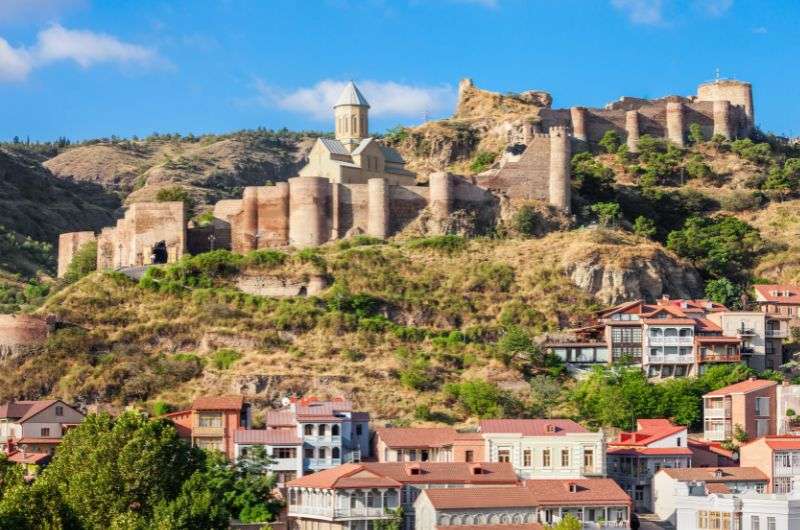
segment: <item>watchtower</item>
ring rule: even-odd
[[[370,106],[353,81],[350,81],[342,92],[334,106],[335,124],[335,137],[351,152],[357,147],[362,139],[368,138],[368,110]]]

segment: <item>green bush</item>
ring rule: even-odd
[[[157,417],[162,416],[171,412],[172,408],[167,402],[160,400],[153,402],[151,409],[153,416]]]
[[[575,155],[571,161],[571,171],[573,181],[577,188],[578,193],[585,199],[592,202],[607,200],[612,198],[614,194],[613,186],[615,182],[615,178],[614,173],[611,168],[605,166],[597,160],[589,152],[583,152]]]
[[[692,144],[699,144],[705,141],[701,126],[697,123],[691,123],[689,127],[689,139]]]
[[[480,173],[484,171],[490,167],[494,162],[497,156],[496,153],[484,151],[480,151],[475,157],[471,163],[469,168],[472,173]]]
[[[445,385],[445,392],[449,399],[453,400],[470,415],[482,418],[499,418],[505,416],[506,408],[514,401],[495,385],[483,380],[476,379],[457,383],[452,383]]]
[[[212,365],[219,370],[227,370],[237,361],[242,357],[241,353],[233,349],[228,348],[224,348],[216,351],[211,357]]]
[[[726,306],[732,309],[738,309],[741,305],[741,296],[743,292],[740,286],[723,277],[707,281],[705,285],[705,294],[706,298]]]
[[[536,209],[529,205],[523,205],[515,214],[512,221],[512,225],[515,230],[522,234],[529,236],[537,235],[541,221],[540,216]]]
[[[432,374],[430,361],[421,356],[419,356],[412,361],[406,368],[400,370],[399,375],[400,383],[410,389],[420,391],[430,390],[435,388],[435,379]]]
[[[770,161],[772,154],[771,146],[767,143],[756,143],[747,137],[743,139],[738,139],[731,142],[731,147],[732,151],[741,157],[752,162],[760,164],[764,164]]]
[[[593,204],[590,208],[590,211],[596,215],[599,223],[603,226],[615,226],[618,222],[620,218],[620,204],[613,202],[601,202]]]
[[[156,202],[183,202],[188,212],[190,212],[195,208],[195,201],[189,194],[187,190],[180,186],[172,186],[159,189],[156,195]]]
[[[86,243],[80,247],[69,264],[64,276],[64,280],[68,283],[73,283],[96,270],[97,264],[97,241],[92,241]]]
[[[657,232],[657,228],[655,223],[651,218],[640,216],[635,219],[634,225],[634,233],[640,236],[648,238],[654,238]]]
[[[462,250],[466,245],[466,241],[463,237],[455,235],[442,235],[440,236],[434,236],[412,239],[407,242],[407,247],[415,249],[432,249],[451,253]]]
[[[249,252],[244,259],[244,264],[252,266],[261,266],[271,268],[277,267],[283,265],[289,256],[285,253],[277,250],[267,249],[269,250],[257,250]]]
[[[607,130],[604,134],[600,141],[598,142],[601,147],[603,147],[606,153],[613,154],[617,152],[621,144],[620,136],[616,131],[612,130]]]

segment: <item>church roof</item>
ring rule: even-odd
[[[356,148],[352,153],[353,156],[357,156],[374,140],[371,136],[370,138],[366,138],[361,140],[359,144]]]
[[[330,153],[340,155],[350,155],[350,153],[344,145],[338,140],[330,138],[319,138],[323,145]]]
[[[382,151],[386,162],[394,163],[399,164],[404,164],[405,162],[400,153],[393,148],[383,145],[379,145]]]
[[[350,81],[345,88],[339,97],[333,108],[345,105],[364,106],[369,108],[370,106],[365,98],[353,81]]]

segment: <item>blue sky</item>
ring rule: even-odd
[[[558,108],[574,105],[600,106],[623,95],[648,97],[694,93],[697,83],[713,78],[717,67],[723,76],[747,80],[754,84],[756,121],[764,130],[800,136],[800,106],[796,95],[800,72],[796,67],[800,49],[800,2],[767,0],[197,0],[0,0],[0,139],[29,135],[33,139],[145,135],[154,132],[221,132],[254,127],[331,130],[328,106],[343,82],[354,78],[372,104],[372,129],[383,130],[394,125],[420,123],[425,115],[440,117],[452,114],[458,79],[471,76],[479,87],[501,92],[540,89],[550,91]]]

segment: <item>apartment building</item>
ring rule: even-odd
[[[500,419],[498,420],[482,420],[479,424],[479,430],[485,441],[485,459],[490,462],[510,462],[520,477],[525,479],[601,477],[605,476],[605,437],[603,431],[591,432],[570,419]]]
[[[84,415],[76,409],[60,400],[40,400],[36,401],[13,401],[0,405],[0,443],[11,441],[15,450],[25,454],[27,460],[39,458],[32,455],[52,455],[55,449],[68,429],[75,426],[83,421]]]
[[[519,481],[510,463],[458,463],[418,462],[396,463],[358,463],[346,464],[295,479],[287,484],[288,514],[291,530],[316,530],[320,528],[335,528],[351,530],[366,530],[374,528],[375,521],[386,520],[395,516],[390,512],[403,507],[403,529],[410,530],[415,527],[414,502],[423,490],[438,488],[468,488],[487,487],[498,488],[518,485]]]
[[[506,529],[541,528],[557,523],[570,514],[579,520],[584,528],[629,528],[632,500],[613,480],[597,479],[557,480],[527,480],[520,486],[496,488],[446,489],[427,489],[415,500],[416,530],[433,530],[452,527],[468,529],[494,527]]]
[[[217,450],[223,452],[229,459],[234,460],[236,456],[235,445],[235,433],[240,429],[249,429],[251,425],[251,404],[245,403],[243,396],[206,396],[195,399],[190,408],[168,414],[165,417],[174,423],[180,436],[199,448]]]
[[[764,473],[769,480],[767,492],[772,493],[784,494],[793,492],[800,495],[800,491],[795,490],[793,482],[800,476],[800,436],[782,435],[772,435],[759,438],[740,447],[740,462],[742,466],[755,467]]]
[[[662,469],[691,467],[693,452],[688,446],[688,435],[686,427],[672,424],[668,419],[643,419],[637,421],[637,431],[620,433],[618,439],[608,443],[607,458],[608,463],[607,470],[609,477],[614,479],[633,499],[636,509],[649,510],[652,505],[652,482],[654,475]]]
[[[791,385],[785,382],[776,387],[777,415],[776,421],[777,429],[777,434],[787,434],[800,435],[800,385]]]
[[[685,485],[702,487],[705,493],[729,493],[738,494],[750,492],[757,493],[765,493],[769,478],[759,469],[752,467],[720,467],[718,468],[699,468],[663,469],[655,474],[652,484],[652,511],[663,521],[668,521],[674,525],[676,524],[676,497]]]
[[[237,429],[234,434],[234,451],[236,460],[246,456],[252,447],[263,447],[272,461],[270,471],[276,475],[277,487],[284,487],[286,483],[302,475],[304,470],[302,452],[303,441],[294,430],[269,429]]]
[[[783,340],[789,337],[789,317],[754,311],[726,311],[709,313],[707,318],[721,328],[723,336],[739,337],[741,341],[740,351],[744,362],[750,367],[758,371],[762,371],[766,369],[778,369],[783,362]]]
[[[460,432],[452,428],[407,428],[386,427],[374,429],[374,437],[375,455],[379,462],[430,461],[435,462],[480,462],[485,461],[485,444],[482,434],[477,432]]]
[[[754,285],[755,297],[755,302],[759,307],[761,311],[770,315],[783,317],[787,318],[790,327],[800,327],[800,286],[796,285],[779,284]]]
[[[738,427],[747,434],[748,440],[777,433],[776,390],[778,383],[774,381],[750,379],[707,393],[703,397],[704,439],[712,441],[729,440],[733,438]]]

